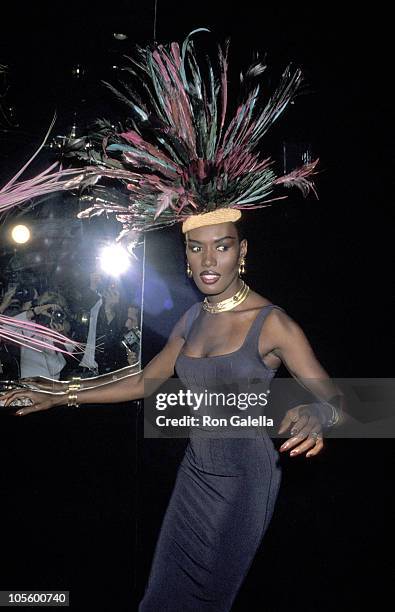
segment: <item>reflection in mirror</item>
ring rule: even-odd
[[[4,343],[0,345],[0,380],[15,380],[39,376],[60,380],[105,374],[127,366],[134,366],[138,371],[141,361],[142,291],[144,268],[144,238],[137,244],[131,253],[115,241],[120,229],[120,223],[97,217],[89,221],[76,219],[81,206],[78,197],[67,194],[61,194],[52,197],[21,215],[9,217],[3,222],[0,231],[0,313],[26,321],[34,321],[62,333],[71,339],[84,343],[84,352],[72,356],[56,351],[37,351]]]

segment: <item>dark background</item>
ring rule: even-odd
[[[252,214],[246,281],[257,291],[283,308],[302,326],[323,366],[336,377],[391,377],[393,373],[392,346],[392,247],[390,159],[392,116],[389,14],[382,8],[346,14],[343,5],[294,4],[290,7],[247,2],[235,6],[222,2],[179,3],[158,0],[157,41],[180,40],[195,27],[209,27],[218,41],[231,36],[230,58],[232,79],[251,59],[255,48],[273,68],[273,83],[289,60],[302,67],[306,76],[305,95],[298,98],[272,130],[266,146],[280,161],[282,142],[308,142],[320,160],[319,201],[292,193],[289,200]],[[67,409],[23,419],[2,418],[0,427],[2,547],[1,589],[69,589],[73,610],[131,610],[143,591],[157,534],[184,447],[182,441],[143,440],[135,404]],[[393,440],[330,440],[321,454],[312,461],[283,456],[283,482],[272,524],[233,609],[280,611],[291,608],[305,610],[353,609],[368,602],[380,606],[390,594],[392,517],[394,509],[392,490]],[[3,183],[35,149],[57,109],[56,132],[65,135],[74,121],[81,134],[92,118],[124,114],[100,84],[100,79],[116,79],[118,55],[153,38],[154,3],[121,2],[103,5],[79,2],[9,5],[0,43],[0,63],[8,65],[8,90],[2,103],[13,108],[14,120],[1,132],[0,175]],[[161,349],[174,323],[189,305],[200,298],[185,276],[182,243],[179,232],[172,230],[148,237],[144,326],[144,363]],[[78,64],[84,68],[84,77],[76,80],[72,69]],[[115,41],[112,32],[126,32],[127,42]]]

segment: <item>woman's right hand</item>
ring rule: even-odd
[[[59,381],[47,378],[40,376],[35,377],[30,377],[21,379],[21,383],[31,385],[37,389],[43,391],[62,392],[66,392],[70,383],[67,381]]]
[[[44,391],[18,390],[14,390],[2,395],[1,399],[4,403],[4,407],[12,407],[11,404],[18,399],[26,399],[30,400],[31,404],[20,408],[15,412],[16,415],[21,416],[34,412],[44,411],[56,406],[67,404],[68,397],[67,393],[55,393]]]

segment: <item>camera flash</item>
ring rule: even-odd
[[[31,233],[28,227],[24,225],[17,225],[15,226],[14,226],[11,232],[11,236],[15,243],[22,244],[27,243],[31,236]]]

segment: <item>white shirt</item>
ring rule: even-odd
[[[80,363],[80,367],[85,367],[94,372],[97,372],[98,368],[98,365],[95,359],[96,345],[96,332],[98,316],[101,307],[103,302],[101,297],[91,309],[90,313],[90,317],[88,335],[87,339],[86,346],[83,357]]]
[[[21,346],[20,366],[21,372],[20,374],[21,378],[40,376],[48,377],[54,379],[59,380],[61,371],[66,364],[63,354],[45,349],[39,351]],[[12,318],[23,321],[29,321],[26,310]],[[37,335],[29,329],[24,329],[20,332],[26,336],[31,337]],[[46,341],[49,344],[53,344],[52,340],[47,338]]]

